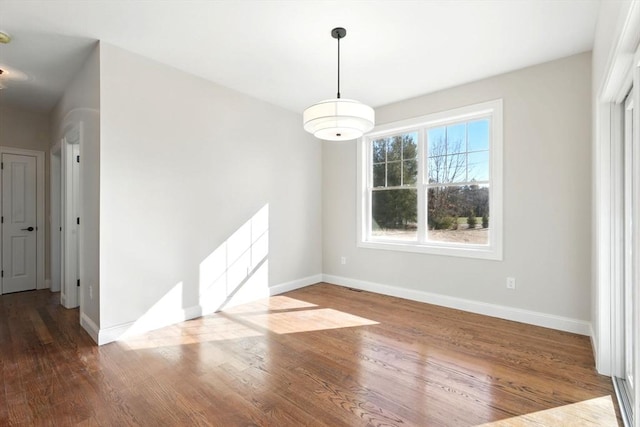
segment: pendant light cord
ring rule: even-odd
[[[337,37],[338,45],[338,62],[337,81],[337,85],[338,89],[337,94],[337,98],[340,99],[340,53],[340,36]]]

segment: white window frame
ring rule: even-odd
[[[474,258],[493,260],[502,260],[503,256],[503,109],[502,98],[481,103],[378,126],[358,141],[357,148],[358,169],[357,171],[358,211],[357,241],[358,247]],[[422,240],[425,233],[420,231],[426,228],[427,216],[425,198],[428,186],[424,179],[425,145],[425,134],[427,128],[480,118],[491,116],[489,151],[489,210],[490,214],[489,245],[462,244],[453,242],[441,242]],[[372,168],[371,141],[381,138],[408,132],[418,132],[418,181],[416,185],[418,193],[418,220],[419,226],[418,241],[414,242],[385,240],[377,240],[371,236],[371,174]]]

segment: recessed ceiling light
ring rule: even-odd
[[[11,36],[5,32],[0,31],[0,43],[5,44],[9,43],[11,40]]]

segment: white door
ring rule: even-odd
[[[2,153],[2,164],[2,293],[8,293],[36,289],[37,281],[37,213],[36,160],[35,156],[9,154]]]

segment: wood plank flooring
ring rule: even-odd
[[[589,338],[581,336],[325,284],[319,284],[148,333],[129,340],[97,347],[78,325],[78,310],[66,310],[58,304],[59,295],[45,290],[0,296],[0,425],[183,426],[471,426],[494,422],[498,425],[617,425],[611,380],[596,373]],[[594,415],[584,415],[585,405],[594,410]]]

